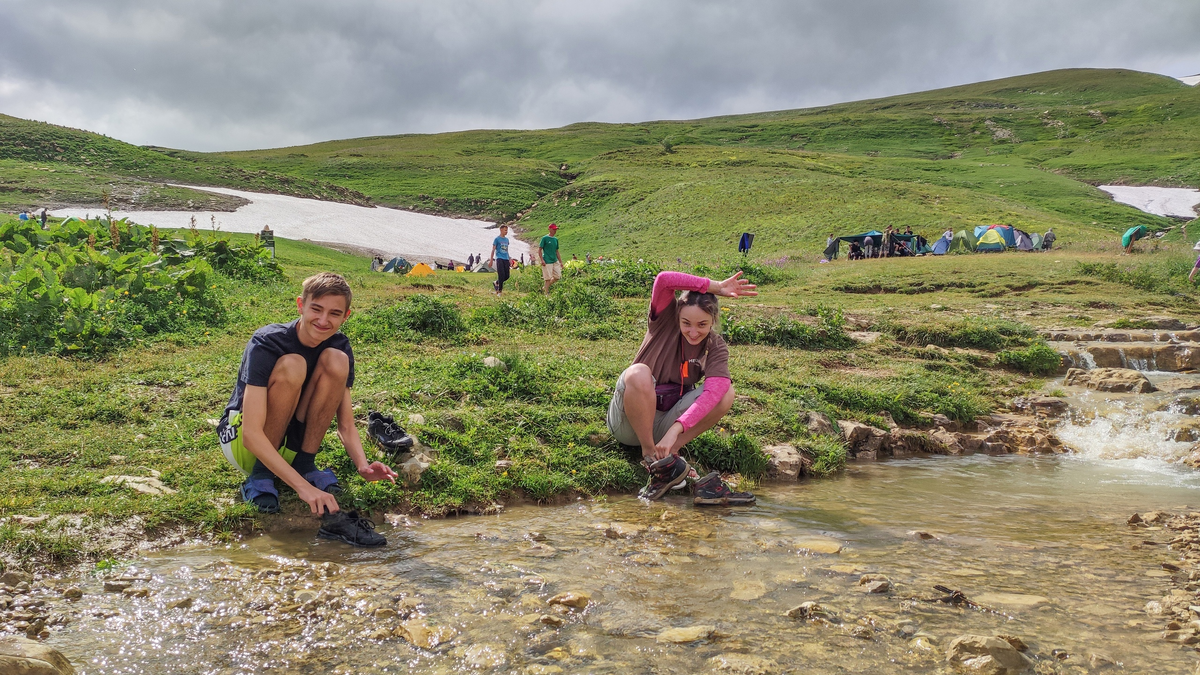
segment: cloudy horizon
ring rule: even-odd
[[[527,0],[473,0],[455,3],[354,0],[333,4],[309,0],[171,5],[143,0],[0,0],[0,23],[9,27],[0,61],[0,113],[95,131],[132,143],[210,151],[278,147],[353,137],[490,128],[551,128],[582,121],[619,122],[694,118],[816,106],[900,94],[1069,67],[1126,68],[1179,77],[1200,73],[1200,3],[1189,0],[1146,2],[1075,0],[959,3],[949,0],[819,2],[815,0],[763,0],[750,4],[718,0],[574,3]]]

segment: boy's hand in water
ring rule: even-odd
[[[314,487],[310,487],[310,489],[298,494],[302,500],[308,504],[312,513],[318,515],[331,514],[339,511],[339,507],[334,496],[326,492],[319,490]]]
[[[710,280],[709,292],[719,296],[732,298],[741,297],[749,297],[757,295],[756,286],[745,279],[740,278],[743,273],[739,271],[729,278],[719,282]]]
[[[363,479],[369,482],[388,480],[394,483],[398,474],[390,467],[380,462],[376,461],[358,470]]]

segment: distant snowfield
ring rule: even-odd
[[[232,212],[157,211],[114,211],[114,216],[127,218],[136,223],[167,228],[187,228],[194,216],[199,230],[211,229],[210,216],[214,216],[221,231],[255,234],[268,224],[278,237],[355,246],[426,261],[451,259],[464,262],[470,253],[488,255],[497,232],[488,221],[449,218],[387,208],[374,208],[287,196],[211,187],[180,186],[203,191],[241,197],[251,202]],[[96,215],[100,209],[62,209],[50,212],[57,217]],[[510,254],[514,257],[531,254],[527,244],[510,235]]]
[[[1130,186],[1109,186],[1099,186],[1099,188],[1113,196],[1114,201],[1129,205],[1149,213],[1162,216],[1175,216],[1189,218],[1197,218],[1195,207],[1200,204],[1200,190],[1185,188],[1146,187]]]
[[[1188,85],[1195,86],[1200,83],[1200,74],[1190,76],[1178,78],[1181,81]]]

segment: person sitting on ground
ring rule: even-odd
[[[1042,238],[1042,250],[1051,250],[1056,239],[1056,236],[1051,227],[1049,228]]]
[[[542,269],[544,284],[544,293],[548,294],[552,285],[562,277],[562,266],[559,249],[559,243],[556,235],[558,227],[555,223],[551,223],[548,228],[548,234],[542,237],[537,248],[538,259]]]
[[[494,293],[499,298],[502,294],[504,284],[509,277],[512,266],[509,252],[508,225],[502,224],[499,229],[500,235],[494,238],[488,265],[497,271],[497,279],[493,284]]]
[[[224,456],[247,477],[241,489],[242,498],[266,513],[279,512],[279,494],[274,480],[278,477],[293,488],[314,514],[322,515],[319,536],[338,539],[357,546],[381,546],[387,541],[374,531],[374,523],[356,512],[341,512],[335,496],[342,490],[332,470],[317,470],[314,460],[331,422],[336,416],[338,437],[361,476],[368,481],[395,480],[397,473],[381,462],[368,462],[355,422],[350,392],[355,378],[353,353],[348,338],[338,331],[350,314],[352,291],[342,275],[324,271],[305,280],[297,302],[300,318],[285,324],[271,324],[256,331],[245,348],[234,389],[216,430]]]
[[[864,256],[862,248],[857,242],[851,242],[848,251],[848,260],[862,260]]]
[[[371,265],[371,271],[376,272],[381,270],[385,263],[382,256],[376,255],[373,259]]]
[[[1131,253],[1133,244],[1137,241],[1148,236],[1149,232],[1147,227],[1143,225],[1138,225],[1127,230],[1122,237],[1122,243],[1125,255]]]
[[[754,285],[741,278],[741,272],[721,282],[678,272],[659,272],[653,286],[648,317],[648,329],[632,365],[618,377],[607,415],[607,425],[615,440],[629,446],[639,446],[651,479],[639,495],[652,500],[662,497],[668,490],[685,486],[688,479],[696,476],[679,453],[682,447],[713,426],[729,411],[735,399],[728,367],[728,348],[716,329],[719,319],[718,295],[733,298],[757,295]],[[753,494],[732,492],[714,471],[693,484],[695,504],[745,504],[754,502]],[[677,299],[675,291],[684,291]]]

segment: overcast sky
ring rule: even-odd
[[[1064,67],[1122,67],[1182,77],[1200,72],[1200,0],[824,0],[566,0],[462,0],[396,1],[344,0],[203,0],[0,0],[0,112],[101,132],[129,142],[199,150],[262,148],[358,136],[484,128],[545,128],[581,121],[635,122],[803,107],[902,93]]]

